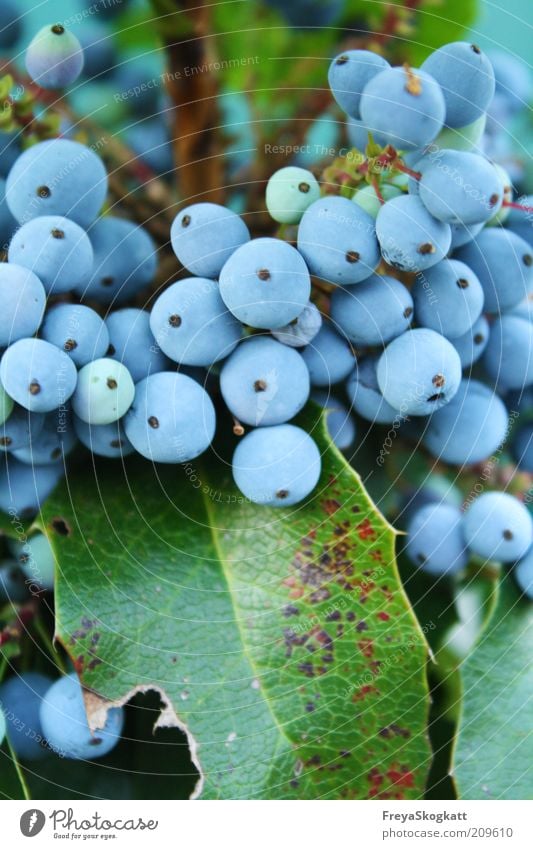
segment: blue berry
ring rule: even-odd
[[[63,465],[58,463],[32,467],[6,455],[0,463],[0,510],[6,513],[13,511],[13,515],[25,519],[33,518],[39,511],[42,504],[51,493],[64,474]]]
[[[157,344],[166,355],[175,362],[196,366],[209,366],[230,354],[242,336],[242,325],[227,309],[222,299],[217,282],[207,278],[185,278],[174,283],[159,296],[153,306],[150,317],[150,327]]]
[[[451,232],[451,249],[454,250],[470,242],[480,233],[484,226],[483,222],[481,223],[471,225],[467,225],[461,222],[450,224]]]
[[[84,20],[79,26],[75,26],[74,30],[83,51],[84,62],[82,71],[85,79],[89,80],[98,75],[97,83],[99,86],[108,72],[114,67],[117,60],[116,50],[113,42],[114,34],[105,24],[94,20],[90,21]],[[116,6],[125,5],[121,3]]]
[[[427,475],[419,486],[410,487],[405,495],[401,500],[401,518],[406,518],[406,525],[410,520],[423,506],[446,504],[461,509],[463,502],[463,495],[460,489],[445,476],[432,470],[431,475]]]
[[[143,162],[156,173],[162,175],[171,174],[174,169],[172,142],[165,122],[160,119],[146,119],[129,127],[125,135],[126,143]],[[101,97],[100,86],[96,94]]]
[[[197,457],[208,448],[214,436],[216,422],[215,411],[209,395],[194,379],[180,373],[163,372],[147,377],[136,385],[134,402],[124,421],[124,428],[127,437],[137,452],[154,462],[173,463],[184,463]]]
[[[432,415],[424,432],[423,443],[433,456],[445,462],[460,465],[477,463],[488,459],[499,447],[505,438],[508,426],[508,415],[504,403],[492,390],[476,380],[463,380],[454,398],[444,407]]]
[[[302,356],[309,371],[311,384],[318,387],[328,387],[345,379],[352,370],[355,364],[355,356],[348,340],[334,329],[329,323],[323,323],[322,328],[312,341],[302,352]]]
[[[475,153],[450,150],[442,150],[428,158],[432,159],[424,168],[419,184],[419,197],[432,215],[439,220],[450,223],[475,224],[486,222],[498,212],[504,199],[503,187],[497,170],[487,159]]]
[[[217,278],[226,262],[238,248],[250,241],[250,234],[244,222],[237,214],[223,206],[211,203],[198,203],[187,207],[178,213],[171,226],[171,241],[174,252],[186,269],[196,276],[212,278]]]
[[[377,369],[378,384],[385,399],[388,403],[403,414],[428,415],[448,403],[457,392],[461,379],[461,366],[459,356],[450,342],[435,331],[422,328],[408,331],[395,339],[387,346],[380,358]]]
[[[82,367],[94,359],[104,356],[109,346],[109,335],[105,324],[98,314],[90,308],[79,304],[68,304],[64,303],[56,305],[47,311],[41,330],[42,338],[60,348],[67,353],[78,367]]]
[[[356,119],[360,118],[359,109],[362,92],[369,81],[381,71],[390,67],[387,60],[375,53],[365,50],[350,50],[338,55],[331,63],[328,74],[328,82],[334,98],[345,113],[352,118]]]
[[[135,393],[135,387],[130,374],[126,367],[120,363],[109,358],[101,358],[88,363],[79,371],[77,386],[72,398],[72,407],[75,414],[84,421],[92,425],[106,425],[116,421],[124,416],[129,409],[133,401]]]
[[[22,27],[21,12],[17,4],[14,0],[3,0],[0,9],[0,48],[4,49],[7,48],[11,49],[18,41],[21,35]]]
[[[529,102],[531,86],[531,78],[528,65],[508,51],[491,50],[489,58],[495,75],[496,93],[505,98],[506,103],[510,106],[512,111],[519,111],[524,109]]]
[[[59,215],[68,217],[81,226],[88,227],[95,219],[102,207],[107,193],[107,175],[101,159],[89,147],[69,139],[58,138],[37,143],[19,156],[7,176],[6,191],[7,202],[14,217],[21,224],[43,215]]]
[[[16,449],[12,448],[11,453],[19,461],[32,465],[46,465],[52,463],[58,463],[63,464],[67,455],[72,451],[76,444],[76,437],[72,427],[71,418],[65,408],[61,407],[60,409],[46,414],[44,418],[44,422],[37,434],[29,443]],[[39,414],[25,412],[27,417],[33,421]]]
[[[54,589],[55,565],[55,557],[48,538],[43,533],[36,533],[24,542],[10,541],[9,546],[12,553],[16,558],[20,568],[24,575],[30,587],[34,584],[43,589],[50,591]]]
[[[245,91],[236,90],[224,87],[217,103],[220,115],[220,130],[222,134],[225,160],[227,164],[228,173],[232,176],[243,168],[251,166],[254,160],[254,153],[256,141],[254,126],[254,115],[248,95]]]
[[[398,419],[399,413],[383,397],[377,379],[377,365],[380,358],[376,355],[363,357],[348,378],[346,385],[346,391],[354,410],[363,418],[373,423],[380,424],[389,424]]]
[[[467,368],[474,363],[480,358],[484,351],[488,342],[490,333],[489,324],[486,318],[482,315],[465,334],[451,340],[459,355],[461,360],[461,365],[463,369]]]
[[[266,206],[271,217],[276,221],[282,223],[295,224],[300,221],[305,210],[320,197],[320,187],[314,175],[308,170],[294,166],[289,166],[278,170],[269,179],[266,189]]]
[[[12,451],[20,448],[24,448],[37,440],[43,429],[45,418],[43,414],[37,413],[32,414],[26,409],[17,405],[0,428],[0,449]]]
[[[222,299],[232,314],[243,323],[259,329],[277,329],[284,326],[297,317],[308,303],[311,288],[309,272],[303,258],[297,250],[282,240],[270,238],[258,238],[244,244],[233,253],[222,268],[219,284]]]
[[[480,281],[485,293],[484,310],[492,313],[503,312],[517,305],[527,294],[533,283],[533,253],[528,243],[512,232],[501,228],[483,229],[476,238],[455,252],[455,257],[471,268]]]
[[[512,315],[526,320],[532,323],[533,319],[533,301],[530,294],[527,297],[510,310],[505,312],[508,315]]]
[[[4,608],[6,604],[13,605],[26,601],[28,597],[28,587],[20,571],[19,566],[16,560],[7,559],[0,561],[0,605]],[[1,702],[0,704],[0,714],[1,712]]]
[[[29,75],[40,87],[48,89],[63,88],[73,83],[80,76],[84,63],[83,50],[76,36],[59,23],[42,27],[27,47],[25,58],[26,67]]]
[[[503,315],[492,323],[488,344],[485,349],[483,362],[488,375],[506,389],[519,389],[533,384],[533,326],[531,322],[525,319],[511,315]]]
[[[59,407],[68,400],[76,388],[77,376],[76,367],[68,355],[55,346],[41,339],[19,339],[5,351],[0,362],[0,380],[7,393],[20,405],[33,412],[49,412]]]
[[[317,335],[322,325],[322,317],[316,306],[310,301],[299,315],[287,325],[271,332],[276,340],[291,347],[299,348],[308,345]]]
[[[329,435],[332,440],[338,449],[342,451],[347,451],[353,444],[355,440],[357,431],[355,421],[345,405],[335,397],[327,392],[320,390],[315,390],[310,397],[325,410],[327,427]]]
[[[20,142],[21,138],[19,129],[8,132],[0,132],[0,174],[3,178],[7,177],[10,170],[21,153],[20,146]]]
[[[368,139],[369,133],[367,128],[361,120],[353,119],[346,123],[347,132],[349,145],[361,152],[364,152],[368,143]]]
[[[447,255],[451,242],[451,232],[449,224],[439,221],[432,216],[418,197],[413,195],[404,195],[393,199],[381,207],[376,220],[376,232],[384,259],[391,265],[401,270],[413,272],[425,270],[441,261]]]
[[[108,315],[105,322],[109,335],[110,348],[107,355],[123,364],[129,371],[134,383],[138,382],[149,374],[166,370],[169,364],[167,358],[156,343],[150,328],[150,314],[144,310],[133,308],[125,308],[113,312]]]
[[[321,464],[320,454],[314,440],[301,428],[288,424],[282,424],[277,426],[254,429],[239,441],[233,456],[232,467],[235,483],[246,498],[255,503],[274,507],[291,506],[300,502],[312,492],[320,478]]]
[[[349,285],[357,283],[369,277],[379,263],[379,249],[375,233],[374,221],[366,212],[347,198],[328,196],[313,203],[304,213],[298,229],[298,249],[306,262],[311,274],[338,285]]]
[[[25,760],[38,760],[45,756],[46,750],[42,745],[44,735],[40,718],[40,708],[42,700],[51,682],[49,678],[39,673],[31,672],[12,676],[0,686],[0,701],[7,724],[7,733],[11,744],[17,756]]]
[[[413,315],[413,301],[408,289],[396,279],[388,276],[374,274],[358,285],[347,289],[335,289],[331,299],[331,318],[351,342],[361,346],[385,344],[408,329]]]
[[[132,222],[111,216],[101,218],[91,227],[89,234],[94,253],[93,273],[86,286],[76,287],[77,295],[106,304],[122,302],[129,299],[152,282],[157,266],[157,256],[155,244],[147,231],[142,227]]]
[[[220,376],[220,387],[223,398],[230,411],[242,423],[257,426],[267,426],[281,424],[292,418],[302,409],[309,397],[310,387],[309,373],[306,364],[298,352],[268,337],[254,336],[243,341],[224,364]]]
[[[471,504],[463,519],[463,529],[466,543],[472,552],[483,558],[505,563],[520,559],[526,554],[533,540],[533,522],[527,508],[517,499],[505,492],[488,492],[481,495]]]
[[[360,114],[363,122],[379,143],[388,143],[400,150],[412,150],[426,146],[437,136],[443,127],[445,116],[445,101],[440,87],[433,77],[423,70],[397,67],[383,70],[371,79],[364,89],[360,102]]]
[[[412,292],[416,319],[419,325],[435,330],[451,340],[467,333],[480,316],[484,301],[484,292],[476,275],[463,262],[446,259],[417,276]]]
[[[513,436],[511,448],[513,456],[520,470],[533,474],[533,424],[525,424],[519,428]]]
[[[6,184],[4,179],[0,176],[0,248],[7,251],[8,245],[17,227],[17,223],[12,214],[7,203],[6,196]]]
[[[93,250],[88,236],[80,226],[64,217],[46,215],[31,220],[21,226],[14,236],[9,246],[9,261],[32,270],[40,280],[49,294],[60,294],[85,285],[90,277],[93,265]]]
[[[0,314],[0,347],[5,347],[19,339],[33,335],[40,326],[44,314],[46,299],[46,292],[40,280],[31,270],[12,263],[1,263],[0,268],[0,302],[2,306]]]
[[[533,599],[533,547],[516,565],[513,573],[516,581],[521,590],[528,598]]]
[[[432,575],[437,576],[454,574],[464,568],[468,561],[468,555],[463,534],[461,511],[456,507],[443,503],[433,503],[422,507],[413,515],[408,525],[407,532],[406,554],[413,564]]]
[[[451,127],[463,127],[478,119],[488,108],[495,91],[495,76],[490,60],[476,45],[465,42],[454,42],[445,45],[436,50],[424,61],[422,68],[438,82],[442,90],[446,106],[446,124]]]
[[[108,754],[119,741],[123,726],[124,713],[122,708],[112,708],[108,711],[103,727],[91,731],[88,724],[82,689],[79,681],[75,673],[61,678],[52,684],[43,696],[40,711],[40,718],[43,731],[49,745],[59,755],[67,758],[79,760],[94,760]]]
[[[159,113],[161,99],[159,85],[151,85],[147,84],[151,79],[161,84],[165,70],[164,64],[159,50],[146,51],[142,53],[137,50],[125,52],[122,48],[120,55],[120,62],[113,72],[112,80],[114,89],[127,103],[129,110],[136,115],[145,116],[153,116]]]
[[[113,458],[125,457],[133,453],[134,449],[127,438],[124,429],[122,420],[103,425],[92,425],[74,416],[74,428],[77,436],[81,443],[95,455]]]

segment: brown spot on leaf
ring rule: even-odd
[[[377,533],[373,528],[371,524],[368,518],[356,526],[357,532],[361,540],[373,540],[377,538]]]
[[[357,642],[358,648],[365,657],[370,658],[374,655],[374,647],[373,640],[369,638],[365,638]]]
[[[56,517],[51,520],[51,527],[58,535],[63,536],[70,536],[72,531],[69,525],[65,519],[61,517]]]

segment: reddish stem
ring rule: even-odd
[[[378,179],[374,176],[372,179],[372,185],[375,191],[377,197],[381,205],[385,205],[385,200],[381,192]]]
[[[393,160],[392,166],[398,170],[412,177],[413,179],[420,180],[422,176],[422,173],[418,171],[415,171],[407,167],[400,159]]]
[[[502,206],[511,208],[519,210],[528,213],[533,213],[533,207],[520,204],[515,202],[504,200]]]

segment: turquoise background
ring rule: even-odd
[[[533,49],[533,0],[501,0],[497,3],[486,0],[480,0],[478,20],[472,28],[470,38],[486,51],[497,49],[503,49],[520,57],[530,66]]]

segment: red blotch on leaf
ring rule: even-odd
[[[341,506],[340,502],[335,499],[327,499],[322,503],[323,508],[327,515],[332,515],[339,510]]]
[[[372,526],[369,519],[365,519],[365,520],[357,525],[356,529],[361,540],[366,540],[368,539],[373,540],[377,538],[377,534],[375,530]]]
[[[367,695],[374,694],[378,694],[379,692],[378,688],[373,685],[363,685],[352,697],[352,701],[355,702],[361,701],[365,699]]]
[[[385,773],[391,783],[398,787],[411,788],[414,786],[414,777],[412,772],[404,769],[402,770],[396,770],[392,768]]]
[[[374,652],[373,640],[369,638],[366,638],[358,641],[357,645],[359,649],[365,657],[369,658],[373,656]]]

